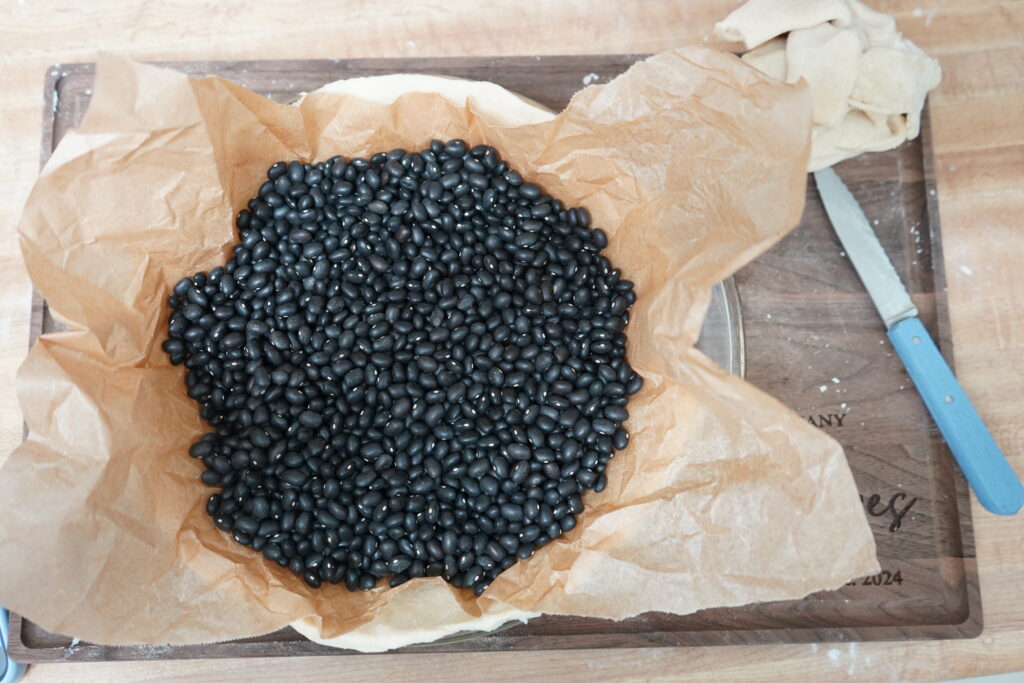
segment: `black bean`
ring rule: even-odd
[[[269,338],[272,344],[277,348],[281,350],[287,350],[290,346],[290,342],[287,335],[279,330],[274,330],[269,334]]]
[[[625,360],[625,333],[634,287],[598,252],[608,241],[583,207],[568,209],[502,162],[494,148],[436,141],[420,154],[397,150],[362,159],[275,163],[248,208],[236,216],[240,239],[227,266],[181,279],[172,289],[166,354],[186,369],[186,388],[214,429],[188,449],[207,466],[201,481],[222,489],[205,503],[215,525],[269,559],[300,574],[311,587],[344,581],[349,590],[372,588],[382,576],[395,586],[415,576],[441,575],[480,594],[500,572],[575,526],[584,490],[606,488],[605,464],[628,443],[626,402],[643,384]]]
[[[488,542],[486,546],[485,551],[494,561],[501,561],[508,554],[501,544],[493,540]]]
[[[319,572],[315,569],[308,569],[303,573],[303,578],[307,584],[314,588],[320,587],[321,583]]]
[[[625,407],[616,405],[611,405],[604,408],[604,417],[616,423],[623,423],[628,417],[628,413]]]
[[[390,160],[385,162],[383,168],[391,177],[400,177],[405,174],[405,170],[401,163],[395,160]]]
[[[281,475],[281,479],[286,483],[294,487],[299,487],[303,485],[308,478],[307,474],[300,470],[294,469],[290,469],[284,471]]]
[[[491,470],[490,462],[483,458],[478,459],[469,467],[468,472],[469,476],[475,479],[479,479],[484,474]]]
[[[447,142],[444,146],[444,152],[451,157],[460,157],[466,154],[467,146],[464,140],[458,139],[454,139]]]
[[[185,349],[185,345],[183,341],[179,339],[172,339],[174,338],[165,340],[162,345],[163,350],[169,355],[177,355],[183,353]]]
[[[522,183],[518,189],[520,196],[530,199],[537,199],[541,194],[541,190],[538,185],[531,183]]]
[[[251,536],[257,533],[259,527],[259,523],[251,517],[245,516],[240,516],[235,521],[235,528]]]
[[[403,555],[399,555],[391,559],[388,563],[388,569],[392,572],[397,574],[403,572],[411,566],[412,562],[411,558]]]
[[[438,425],[443,417],[445,412],[445,406],[438,404],[430,407],[423,416],[423,421],[429,426],[433,427]]]
[[[524,444],[513,443],[508,445],[506,450],[508,457],[514,460],[526,460],[530,458],[531,454],[530,448]]]
[[[319,426],[322,422],[322,416],[314,411],[307,410],[300,413],[298,420],[304,426],[314,428]]]
[[[501,504],[500,510],[503,517],[508,520],[513,522],[517,522],[523,520],[523,509],[519,506],[511,503]]]
[[[333,528],[337,528],[341,523],[339,519],[326,509],[320,509],[316,511],[317,521],[321,523],[324,527]]]

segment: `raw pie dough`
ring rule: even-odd
[[[413,584],[398,592],[373,620],[349,632],[330,639],[323,639],[314,618],[307,617],[291,624],[294,629],[310,640],[328,646],[370,652],[380,652],[413,644],[429,642],[461,632],[470,631],[486,632],[512,621],[524,622],[541,614],[523,611],[496,600],[480,599],[484,614],[478,617],[467,614],[453,596],[452,589],[437,582]],[[493,124],[510,127],[545,122],[555,116],[550,110],[537,103],[515,94],[493,83],[419,74],[396,74],[376,77],[353,78],[328,84],[317,91],[347,94],[386,105],[404,93],[426,92],[439,94],[459,108],[470,102],[475,110]]]
[[[767,74],[793,84],[803,77],[811,85],[813,104],[812,152],[808,170],[815,171],[864,152],[890,149],[919,134],[920,114],[927,94],[942,78],[939,64],[898,32],[893,17],[873,10],[857,0],[750,0],[716,25],[716,35],[725,40],[743,42],[748,51],[741,59]]]

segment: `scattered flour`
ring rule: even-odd
[[[596,73],[592,72],[585,75],[582,79],[582,83],[585,85],[589,85],[595,82],[600,79],[600,75]]]
[[[76,652],[80,643],[80,638],[74,637],[68,646],[64,648],[64,652],[62,656],[63,660],[67,660],[73,656]]]
[[[831,664],[837,668],[845,664],[845,672],[847,676],[854,676],[860,672],[864,666],[872,664],[872,658],[869,656],[861,656],[858,651],[858,644],[855,642],[851,642],[844,648],[830,648],[827,652],[827,656]]]

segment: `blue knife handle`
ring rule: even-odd
[[[911,317],[897,323],[889,330],[888,335],[957,462],[982,505],[995,514],[1012,515],[1018,512],[1024,504],[1024,488],[919,319]]]
[[[17,663],[10,659],[7,650],[7,642],[9,642],[9,629],[8,612],[2,607],[0,607],[0,683],[14,683],[20,679],[25,672],[26,668],[25,664]]]

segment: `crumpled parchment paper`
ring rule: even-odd
[[[584,204],[610,236],[609,257],[637,285],[629,336],[629,362],[647,381],[629,405],[630,446],[611,461],[606,491],[587,496],[577,528],[502,574],[485,594],[526,610],[616,618],[653,610],[683,613],[709,607],[802,596],[877,570],[874,544],[840,445],[762,392],[720,370],[693,348],[713,285],[768,248],[799,221],[803,205],[811,112],[807,89],[777,82],[724,53],[686,47],[654,56],[608,84],[586,88],[551,122],[505,129],[436,95],[409,94],[386,106],[335,93],[312,93],[297,108],[280,105],[217,77],[202,80],[108,56],[101,59],[94,98],[82,127],[66,136],[41,174],[18,226],[31,278],[70,331],[40,338],[20,371],[18,389],[30,435],[0,471],[0,602],[51,630],[107,644],[207,642],[261,634],[312,614],[326,638],[372,620],[379,608],[408,586],[432,581],[474,615],[488,603],[430,578],[354,594],[337,585],[315,590],[216,529],[203,510],[209,490],[198,481],[202,466],[185,451],[204,429],[178,367],[171,367],[159,346],[166,332],[166,294],[179,277],[223,263],[235,239],[233,217],[255,193],[268,166],[278,160],[363,155],[396,147],[420,149],[432,138],[460,137],[496,146],[511,165],[569,205]]]

